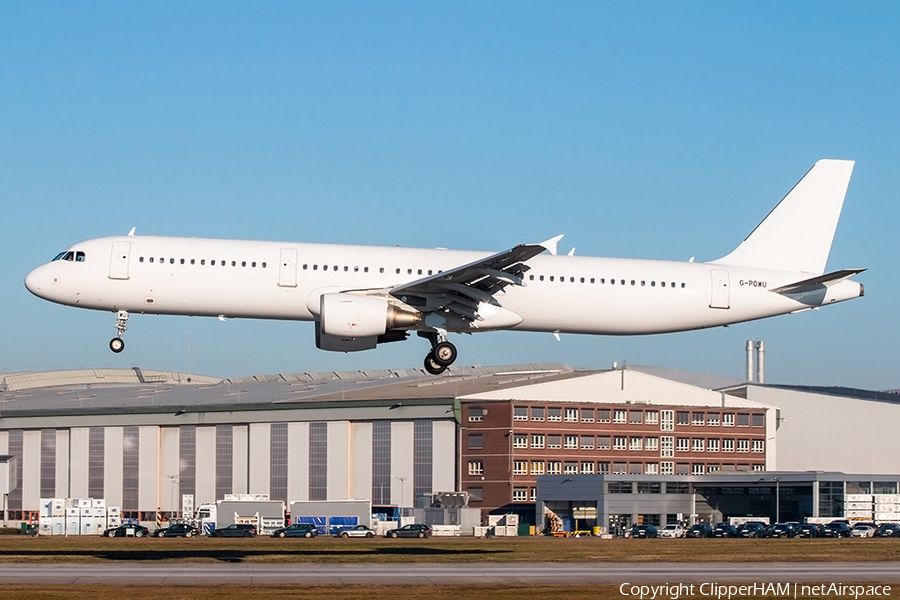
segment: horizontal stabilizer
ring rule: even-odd
[[[833,285],[866,270],[865,268],[859,268],[855,269],[845,269],[804,280],[776,288],[770,291],[777,293],[784,294],[795,294],[802,293]]]

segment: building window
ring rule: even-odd
[[[707,452],[719,452],[719,439],[709,438],[711,439],[707,439]]]
[[[610,415],[611,411],[608,409],[597,409],[597,422],[604,423],[610,423]]]
[[[694,426],[703,426],[705,422],[704,413],[700,412],[694,412],[692,415],[692,423],[690,423]]]
[[[659,412],[661,417],[660,426],[660,431],[674,431],[674,411],[670,410],[663,410]]]
[[[752,451],[757,453],[761,453],[764,452],[764,440],[753,440],[752,447]]]
[[[287,502],[288,462],[288,426],[286,422],[270,424],[270,500]]]
[[[610,472],[610,463],[608,462],[599,462],[598,465],[598,473],[603,474],[609,474]]]
[[[690,438],[677,438],[676,447],[677,452],[688,452],[690,448]]]
[[[528,434],[514,434],[513,443],[513,448],[528,448]]]
[[[513,493],[513,502],[527,502],[527,492],[528,492],[527,488],[514,488]]]
[[[660,439],[660,457],[674,457],[674,436],[662,436]]]
[[[628,474],[633,475],[639,475],[643,473],[643,464],[638,462],[639,463],[629,463]]]
[[[551,461],[547,463],[548,474],[553,475],[557,475],[561,474],[561,462],[557,461]]]
[[[564,474],[570,475],[578,474],[578,462],[564,462]]]
[[[733,427],[735,424],[735,415],[732,413],[725,413],[722,417],[722,425],[726,427]]]
[[[578,449],[578,435],[565,435],[565,449]]]
[[[471,476],[478,476],[483,475],[483,461],[468,461],[468,474]]]
[[[483,501],[483,488],[479,487],[469,487],[467,491],[470,501],[479,502]]]
[[[590,423],[594,422],[594,416],[595,412],[594,409],[581,409],[581,421],[586,423]]]
[[[752,427],[765,427],[765,414],[752,414]]]
[[[615,436],[613,439],[613,450],[626,450],[627,446],[626,437],[622,436]]]
[[[597,436],[597,450],[610,450],[610,436]]]
[[[309,424],[308,489],[308,497],[310,501],[327,500],[327,422],[313,422]]]
[[[531,421],[544,421],[544,407],[531,407]]]
[[[469,422],[482,422],[486,410],[480,407],[469,407]]]
[[[40,432],[40,493],[42,498],[54,498],[56,495],[55,475],[56,471],[56,429],[42,429]]]
[[[654,411],[645,411],[644,415],[645,423],[654,425],[658,423],[658,415],[659,415],[658,411],[652,410]]]
[[[532,475],[543,475],[545,470],[543,461],[532,461],[530,469]]]
[[[544,448],[545,442],[545,436],[542,434],[533,434],[531,437],[531,447],[536,449],[540,449]]]
[[[716,464],[708,464],[707,467],[707,473],[713,473],[720,472],[721,470],[720,465]]]
[[[514,461],[513,472],[514,475],[527,475],[528,471],[528,461]]]
[[[565,422],[578,422],[578,408],[565,408]]]
[[[645,450],[654,452],[658,450],[658,438],[653,437],[645,438]]]
[[[528,407],[522,406],[515,406],[514,408],[513,421],[527,421],[528,417]]]
[[[643,421],[643,410],[629,410],[629,424],[641,424]]]
[[[594,440],[595,440],[594,436],[581,436],[581,449],[591,450],[594,449]]]
[[[656,463],[645,463],[645,468],[644,473],[650,475],[654,475],[659,474],[659,465]]]
[[[737,427],[749,427],[750,415],[745,413],[737,413]]]
[[[547,449],[557,449],[561,448],[561,435],[547,435]]]
[[[705,444],[704,443],[704,439],[700,438],[694,438],[692,441],[692,452],[703,452]]]
[[[626,474],[627,470],[627,465],[623,462],[613,462],[612,465],[612,474]],[[629,489],[629,493],[631,493]]]
[[[629,446],[631,451],[643,451],[643,437],[631,437]]]
[[[432,421],[428,419],[414,420],[413,437],[413,486],[414,498],[422,494],[429,494],[433,492],[433,432]]]
[[[737,442],[737,452],[743,452],[745,453],[750,451],[749,440],[745,439],[738,439]]]
[[[375,505],[387,505],[391,503],[391,489],[392,485],[391,468],[391,422],[387,420],[375,420],[372,424],[372,500]]]
[[[753,472],[761,472],[765,471],[765,465],[761,464],[754,464],[752,468]]]
[[[623,424],[627,422],[627,411],[623,410],[614,410],[614,416],[613,423],[621,423]]]
[[[608,489],[607,493],[612,494],[633,494],[633,486],[632,482],[611,481],[607,483]],[[624,473],[624,465],[622,470]]]
[[[680,426],[684,425],[685,426],[689,424],[690,413],[686,411],[678,411],[676,415],[676,423]]]
[[[722,452],[734,452],[735,446],[735,440],[731,439],[722,439]]]
[[[707,426],[719,426],[719,417],[720,417],[719,413],[707,413]]]
[[[529,491],[529,497],[531,502],[535,502],[536,500],[536,488],[532,487]]]
[[[89,434],[88,478],[88,495],[92,498],[105,498],[104,487],[104,473],[105,429],[102,427],[89,427]],[[184,463],[184,453],[180,462]]]
[[[581,474],[594,474],[594,462],[581,462]]]
[[[662,461],[660,464],[660,468],[659,472],[663,475],[670,475],[674,474],[674,463],[671,461]]]
[[[692,466],[692,472],[691,470],[692,475],[701,475],[705,474],[705,465],[701,463],[693,463]]]
[[[140,478],[139,463],[140,449],[139,426],[124,426],[123,431],[123,449],[122,453],[123,463],[123,493],[121,511],[140,511],[139,500],[139,488]]]
[[[557,407],[548,407],[548,413],[547,420],[551,422],[561,422],[561,408]]]
[[[468,449],[473,450],[478,450],[483,449],[483,434],[468,434]]]
[[[233,491],[233,426],[229,424],[216,426],[216,460],[215,464],[216,474],[216,499],[224,499],[225,494],[231,494]]]

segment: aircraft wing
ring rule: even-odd
[[[480,302],[500,306],[495,296],[509,285],[525,286],[524,275],[530,268],[525,262],[546,250],[555,253],[557,243],[562,235],[540,244],[523,244],[473,262],[414,281],[399,285],[389,290],[390,294],[427,312],[446,309],[470,320],[481,320],[477,312]]]

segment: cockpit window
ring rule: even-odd
[[[85,253],[81,251],[74,252],[72,251],[65,251],[58,254],[51,262],[61,260],[81,262],[85,262]]]
[[[53,258],[51,262],[59,260],[63,258],[66,253],[67,252],[61,252]]]
[[[75,261],[78,262],[84,262],[85,260],[85,253],[81,251],[77,251],[75,257]]]

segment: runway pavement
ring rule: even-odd
[[[65,584],[159,584],[182,585],[243,584],[379,584],[386,585],[588,584],[715,583],[829,583],[900,582],[900,562],[708,563],[356,563],[171,563],[118,562],[111,563],[0,563],[0,585],[16,583]]]

